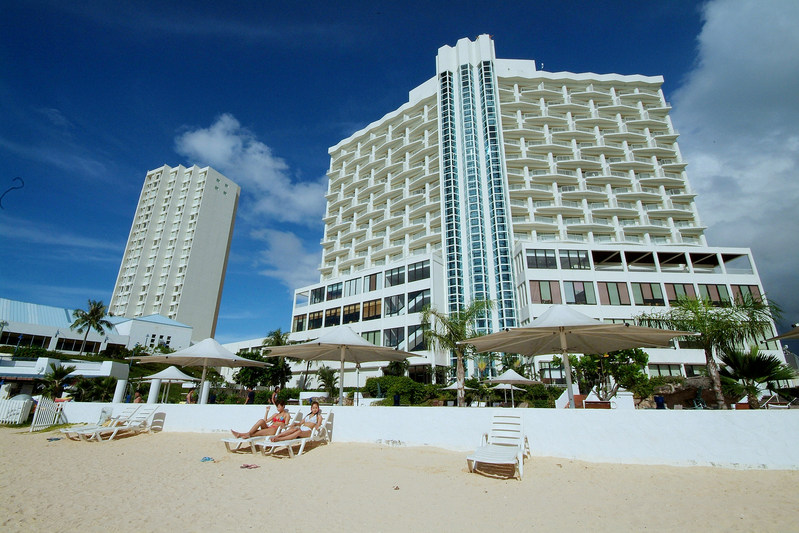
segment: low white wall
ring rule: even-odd
[[[719,466],[733,468],[799,469],[799,448],[793,444],[799,441],[799,410],[718,411],[708,410],[594,410],[516,409],[522,415],[533,455],[599,462],[688,466]],[[337,442],[359,442],[411,446],[433,446],[464,452],[474,450],[495,412],[508,412],[501,408],[370,407],[322,407],[334,411],[333,440]],[[158,407],[165,417],[163,430],[179,432],[226,432],[232,428],[243,431],[264,415],[265,405],[195,405],[169,404]],[[68,402],[63,409],[68,422],[96,422],[103,404]],[[288,409],[293,413],[298,407],[292,406]]]

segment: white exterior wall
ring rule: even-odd
[[[193,326],[193,339],[197,341],[213,336],[215,327],[240,188],[233,182],[209,167],[173,168],[166,165],[147,173],[109,309],[115,316],[138,317],[157,313]]]
[[[741,469],[799,469],[799,449],[793,445],[799,438],[799,410],[723,411],[615,410],[515,409],[516,413],[522,414],[533,457],[550,457],[608,463],[687,466],[711,466]],[[325,407],[333,411],[333,443],[359,442],[398,446],[432,446],[462,452],[465,456],[479,445],[482,433],[487,430],[494,412],[508,413],[510,409],[474,408],[397,407]],[[265,405],[182,405],[159,405],[156,416],[163,418],[163,430],[171,432],[218,432],[220,437],[229,436],[229,428],[246,428],[263,415]],[[69,423],[95,423],[102,408],[109,404],[69,402],[64,405],[64,415]],[[219,453],[224,453],[223,443],[219,442]],[[765,435],[769,438],[751,438]]]

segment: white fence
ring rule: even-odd
[[[0,400],[0,423],[7,424],[20,424],[26,421],[29,415],[34,402],[31,400]]]
[[[29,431],[32,432],[47,428],[55,424],[59,421],[61,415],[63,404],[62,402],[56,402],[49,398],[42,397],[37,405],[33,420]]]

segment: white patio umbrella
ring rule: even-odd
[[[267,363],[251,360],[237,356],[219,344],[215,339],[208,338],[187,348],[168,354],[161,354],[145,356],[131,357],[130,359],[138,360],[145,363],[172,363],[182,366],[202,366],[203,370],[200,384],[204,384],[208,366],[215,367],[244,367],[248,366],[267,367]],[[200,397],[200,402],[204,404],[204,394]]]
[[[492,351],[520,354],[530,356],[559,353],[562,357],[566,379],[570,408],[575,408],[570,365],[568,358],[568,353],[597,354],[631,348],[667,346],[672,338],[696,335],[691,332],[650,328],[621,323],[612,323],[602,322],[581,313],[566,305],[553,305],[529,325],[470,339],[462,343],[473,345],[478,353]]]
[[[784,334],[773,337],[766,340],[769,341],[778,340],[799,339],[799,324],[792,324],[793,329]]]
[[[164,394],[164,397],[168,398],[169,394],[169,390],[172,383],[196,382],[198,378],[195,378],[182,372],[174,366],[170,366],[165,369],[152,375],[141,378],[141,381],[147,381],[151,382],[158,379],[162,383],[167,383],[167,387]]]
[[[267,357],[286,356],[308,361],[340,361],[339,390],[339,404],[343,406],[343,388],[344,366],[345,362],[355,363],[357,369],[362,362],[393,361],[400,361],[417,355],[412,353],[389,347],[376,346],[365,339],[348,326],[337,326],[321,333],[320,338],[297,344],[269,347],[270,352]]]
[[[443,387],[442,390],[456,390],[458,389],[458,385],[457,381],[456,381],[446,387]],[[475,390],[474,388],[470,387],[464,385],[464,390]]]
[[[513,394],[513,390],[525,390],[520,388],[512,387],[515,384],[524,384],[529,385],[542,383],[541,382],[529,379],[519,374],[512,369],[509,369],[497,376],[488,380],[488,382],[502,384],[493,389],[498,389],[511,390],[512,404],[515,408],[515,402]]]

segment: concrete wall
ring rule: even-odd
[[[799,410],[726,411],[610,410],[520,409],[533,456],[547,456],[596,462],[688,466],[716,466],[745,469],[799,469]],[[508,412],[507,408],[371,407],[322,407],[334,411],[333,441],[338,442],[358,442],[408,446],[434,446],[463,452],[474,451],[495,412]],[[178,432],[226,432],[231,428],[244,431],[264,414],[265,406],[168,404],[158,409],[165,414],[164,430]],[[96,421],[104,404],[68,402],[63,409],[70,423]]]

